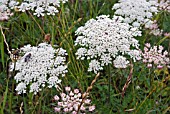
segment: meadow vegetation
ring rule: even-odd
[[[140,114],[166,114],[170,113],[170,63],[169,59],[170,55],[170,2],[167,0],[166,4],[160,0],[158,5],[153,6],[151,10],[147,9],[146,14],[143,19],[141,15],[138,21],[134,23],[134,17],[131,21],[128,17],[125,21],[119,16],[123,18],[133,14],[125,12],[125,15],[120,11],[121,7],[117,4],[119,0],[63,0],[64,2],[59,3],[60,7],[57,6],[57,10],[50,14],[46,13],[38,15],[32,10],[20,11],[20,7],[14,7],[4,15],[1,8],[4,0],[0,0],[0,90],[0,114],[65,114],[69,113],[76,114]],[[147,4],[138,11],[151,7]],[[22,0],[16,0],[20,6]],[[15,0],[5,0],[9,2]],[[5,15],[8,17],[1,18]],[[142,2],[137,4],[140,6]],[[129,9],[129,12],[133,11]]]

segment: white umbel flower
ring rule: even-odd
[[[116,58],[113,62],[115,67],[118,68],[126,68],[129,63],[129,61],[127,61],[125,57],[121,56],[120,56],[116,57]]]
[[[58,85],[61,83],[61,77],[65,76],[65,75],[67,72],[67,67],[65,63],[66,61],[66,57],[65,57],[67,54],[65,50],[61,48],[55,49],[50,45],[45,43],[41,43],[36,47],[31,47],[31,45],[27,45],[20,49],[24,56],[17,60],[15,70],[18,71],[14,78],[18,84],[16,91],[18,91],[18,94],[24,93],[26,89],[25,87],[26,85],[26,87],[30,86],[30,92],[32,92],[35,94],[43,88],[41,87],[45,87],[47,84],[49,88]],[[13,70],[14,64],[14,62],[11,66],[11,70]],[[23,86],[24,85],[25,83],[25,86]]]
[[[146,21],[146,19],[150,19],[154,16],[152,15],[155,14],[158,12],[157,3],[156,1],[139,0],[119,0],[119,3],[114,4],[113,8],[112,9],[112,10],[116,10],[115,13],[115,15],[117,15],[125,17],[124,22],[129,23],[130,23],[134,26],[136,27],[140,27],[143,23],[144,25]]]
[[[26,12],[24,11],[29,10],[33,11],[33,14],[37,16],[38,17],[46,15],[44,14],[51,15],[56,15],[54,14],[58,13],[58,8],[59,8],[61,3],[63,3],[63,4],[67,2],[69,0],[25,0],[21,2],[20,5],[21,6],[18,6],[19,11]]]
[[[25,93],[26,93],[26,84],[22,82],[18,84],[15,90],[18,91],[18,94]]]
[[[85,26],[79,27],[76,32],[77,38],[75,42],[75,45],[77,45],[81,47],[76,51],[77,59],[81,59],[82,60],[87,59],[91,60],[88,71],[93,71],[96,73],[101,70],[102,70],[105,65],[111,64],[114,59],[119,55],[128,55],[134,60],[138,60],[140,55],[139,55],[137,51],[139,46],[138,41],[133,37],[137,36],[141,36],[141,32],[137,28],[133,27],[126,23],[120,22],[122,21],[122,17],[114,16],[113,19],[110,19],[109,16],[103,15],[100,16],[96,18],[98,19],[91,19],[85,23]],[[136,50],[133,52],[137,52],[137,54],[135,54],[131,51]],[[123,69],[125,66],[124,64]],[[133,47],[133,49],[130,48]]]

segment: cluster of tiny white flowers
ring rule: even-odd
[[[15,0],[1,0],[0,3],[0,21],[8,20],[11,15],[12,17],[13,13],[11,13],[11,10],[15,8],[16,8],[19,3],[20,2],[18,2]]]
[[[15,0],[1,0],[0,3],[0,7],[1,11],[7,11],[7,10],[16,8],[19,3],[20,2],[18,2]]]
[[[50,45],[46,43],[42,43],[35,47],[31,47],[31,45],[27,45],[23,47],[19,50],[25,55],[17,60],[15,70],[17,71],[17,73],[14,78],[18,84],[15,90],[19,93],[17,94],[26,93],[26,89],[29,85],[30,91],[28,92],[32,92],[35,94],[43,89],[40,88],[47,86],[46,85],[50,88],[54,86],[58,86],[61,82],[61,78],[60,80],[59,76],[65,76],[65,73],[67,73],[67,65],[65,64],[66,60],[66,57],[65,57],[67,54],[65,50],[61,48],[55,49]],[[14,64],[15,64],[14,62],[11,66],[11,70],[13,70],[14,68]]]
[[[138,40],[134,39],[135,36],[141,36],[141,31],[138,31],[138,29],[129,25],[130,24],[124,23],[122,22],[122,18],[120,17],[114,16],[113,19],[110,19],[109,16],[103,15],[100,16],[96,18],[98,19],[91,19],[85,23],[85,26],[79,27],[76,32],[77,38],[75,42],[75,45],[77,45],[81,47],[76,51],[77,59],[85,60],[86,58],[91,60],[89,64],[88,72],[89,71],[93,71],[96,73],[104,68],[103,67],[103,66],[114,63],[115,68],[123,68],[127,67],[128,63],[129,63],[124,56],[124,55],[128,55],[135,61],[140,59],[140,52],[138,51],[139,47]],[[130,48],[134,47],[133,48],[133,49]]]
[[[150,20],[153,16],[153,13],[157,13],[158,11],[157,6],[157,2],[155,1],[139,0],[119,0],[119,3],[114,4],[113,8],[112,9],[112,10],[116,10],[115,13],[117,15],[123,16],[124,18],[124,22],[129,23],[131,23],[133,26],[138,27],[139,27],[144,24],[148,22],[148,21],[152,21]]]
[[[164,49],[161,45],[157,46],[150,47],[152,46],[148,43],[146,43],[144,48],[144,52],[142,54],[142,58],[144,63],[147,63],[147,67],[150,68],[154,65],[158,66],[156,67],[160,69],[160,68],[164,68],[162,67],[168,65],[170,61],[168,57],[168,53],[167,51],[163,51]]]
[[[21,3],[18,7],[19,11],[25,12],[27,10],[31,10],[35,12],[33,14],[37,16],[38,17],[46,15],[44,14],[51,15],[56,15],[54,14],[58,13],[58,9],[56,8],[60,7],[60,3],[65,3],[69,0],[23,0],[25,1]]]
[[[78,109],[80,105],[79,113],[78,114],[86,114],[88,112],[92,112],[90,113],[94,112],[95,108],[95,105],[91,105],[91,100],[86,98],[83,99],[82,96],[83,96],[79,90],[80,89],[75,89],[72,91],[70,87],[65,87],[65,91],[67,92],[60,93],[60,96],[56,95],[54,96],[54,100],[57,101],[57,105],[58,106],[54,107],[55,112],[67,114],[69,113],[70,114],[77,114],[78,110]],[[82,104],[80,107],[81,102]]]

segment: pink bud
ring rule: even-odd
[[[58,101],[60,99],[56,94],[54,97],[54,100]]]
[[[93,111],[95,108],[95,106],[89,106],[89,111]]]
[[[79,90],[78,89],[74,89],[74,93],[77,93],[75,94],[79,93]]]
[[[65,89],[68,93],[71,89],[70,87],[65,87]]]
[[[158,65],[157,67],[158,69],[162,69],[164,67],[162,65]]]
[[[56,107],[54,108],[55,112],[60,112],[60,108]]]
[[[64,108],[64,112],[68,112],[69,111],[68,108]]]
[[[145,46],[149,48],[151,47],[150,43],[146,43]]]
[[[83,106],[81,106],[80,110],[84,111],[86,108]]]
[[[63,102],[58,102],[58,105],[61,106],[63,105]]]
[[[71,91],[69,95],[72,96],[75,94]]]
[[[77,114],[77,112],[75,111],[73,111],[72,114]]]
[[[148,64],[147,67],[150,68],[152,67],[152,64]]]
[[[61,97],[65,97],[67,95],[65,93],[61,93],[60,95]]]
[[[78,93],[77,97],[78,96],[79,99],[82,95],[81,94],[81,93]]]
[[[91,100],[87,99],[85,101],[86,104],[89,104]]]

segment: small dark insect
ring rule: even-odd
[[[26,54],[24,61],[27,62],[29,61],[31,57],[31,53],[30,52],[27,56]]]
[[[19,58],[19,54],[20,50],[18,48],[16,51],[15,49],[12,53],[12,58],[13,60],[17,60]]]
[[[116,23],[119,19],[119,18],[118,16],[117,19],[115,21]]]

